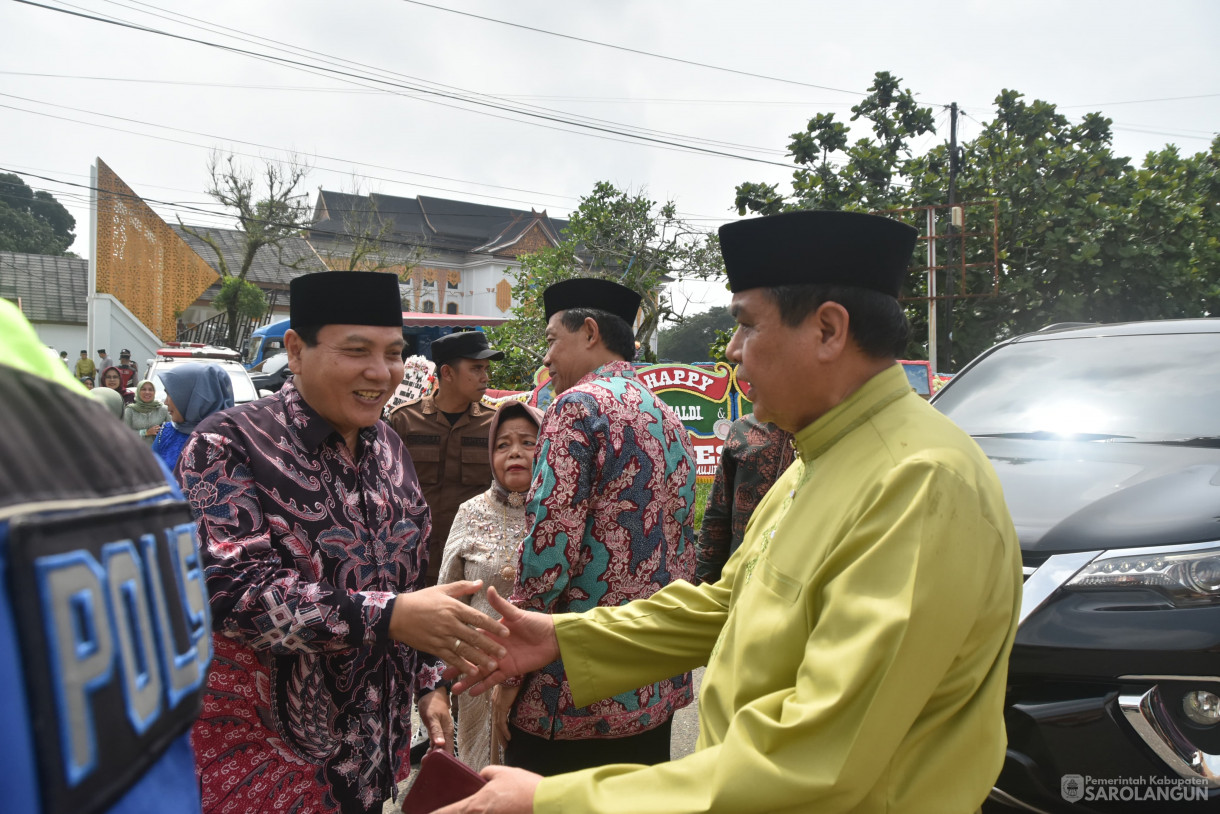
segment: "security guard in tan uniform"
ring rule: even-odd
[[[402,439],[410,454],[432,517],[432,529],[428,547],[427,587],[437,583],[443,549],[457,510],[462,503],[488,489],[492,481],[488,435],[495,410],[479,403],[488,385],[489,360],[501,360],[505,354],[489,347],[485,336],[480,330],[450,334],[433,342],[431,348],[437,371],[438,384],[435,392],[399,406],[389,415],[389,423]]]

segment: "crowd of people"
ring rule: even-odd
[[[293,280],[285,345],[293,375],[276,394],[234,408],[229,378],[215,365],[183,365],[163,375],[164,400],[151,380],[130,384],[103,354],[98,369],[83,351],[70,382],[101,375],[92,395],[126,425],[131,446],[156,453],[194,518],[199,588],[206,589],[210,663],[190,737],[203,811],[376,812],[412,768],[411,712],[419,714],[421,748],[455,753],[489,782],[443,812],[975,811],[998,774],[1004,751],[1003,693],[1022,580],[1016,539],[993,471],[973,442],[912,392],[896,362],[910,332],[897,298],[915,240],[914,230],[890,219],[840,212],[801,212],[727,224],[720,233],[738,327],[727,354],[749,386],[755,414],[733,425],[698,539],[693,524],[696,470],[689,434],[676,414],[634,376],[634,324],[641,296],[610,279],[578,278],[545,289],[546,365],[555,395],[544,414],[521,402],[485,403],[489,367],[502,357],[481,332],[454,333],[433,344],[436,388],[382,413],[404,379],[398,280],[376,272],[321,272]],[[705,665],[696,753],[670,761],[672,715],[695,700],[691,671]]]
[[[100,364],[93,361],[86,350],[81,350],[75,365],[70,365],[65,350],[59,353],[60,360],[78,382],[139,437],[172,469],[195,426],[211,414],[234,406],[232,382],[220,366],[206,363],[187,363],[163,374],[161,383],[165,391],[164,400],[158,399],[157,384],[149,379],[137,380],[138,370],[128,349],[122,349],[117,363],[108,356],[105,349],[99,349]]]

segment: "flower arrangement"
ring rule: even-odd
[[[388,416],[394,409],[403,404],[418,399],[430,390],[434,381],[436,368],[433,362],[420,355],[413,355],[404,360],[404,374],[403,379],[383,409],[383,415]]]

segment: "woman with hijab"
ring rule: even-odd
[[[542,413],[520,402],[510,401],[501,405],[493,417],[489,432],[489,445],[494,481],[487,491],[468,500],[459,507],[445,545],[439,576],[439,583],[481,579],[487,587],[494,586],[501,596],[510,596],[514,586],[520,547],[528,531],[524,501],[531,483],[534,454]],[[501,763],[500,742],[493,734],[491,695],[472,696],[465,694],[458,697],[457,748],[461,759],[477,771],[486,765]],[[480,611],[498,616],[487,603],[485,591],[464,599]]]
[[[105,368],[101,376],[101,387],[115,391],[122,397],[124,404],[129,404],[134,400],[134,396],[126,392],[122,385],[122,377],[117,367]]]
[[[161,372],[160,376],[166,391],[165,406],[173,422],[157,433],[152,449],[173,470],[186,442],[198,423],[214,413],[234,406],[232,383],[227,373],[219,365],[188,363]]]
[[[114,416],[117,420],[122,421],[124,410],[123,400],[119,393],[114,390],[109,388],[100,387],[90,390],[89,394],[94,400],[102,404],[107,411]]]
[[[149,380],[141,380],[137,386],[134,400],[127,406],[123,416],[124,423],[141,437],[148,446],[152,446],[160,429],[170,417],[167,407],[156,399],[155,385]]]

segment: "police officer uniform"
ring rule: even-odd
[[[0,741],[0,777],[5,811],[83,814],[152,811],[199,812],[200,802],[188,732],[198,712],[211,655],[209,610],[204,596],[194,524],[172,478],[130,429],[108,416],[63,366],[48,358],[32,329],[12,304],[0,299],[0,470],[0,718],[6,730]]]
[[[427,580],[428,587],[437,584],[444,546],[458,508],[463,503],[488,489],[492,481],[488,436],[495,409],[475,401],[453,422],[439,410],[431,393],[393,409],[387,421],[402,439],[409,452],[432,517]],[[439,372],[442,365],[451,364],[462,358],[499,360],[504,354],[490,348],[482,331],[471,331],[446,335],[432,344],[433,359]]]

